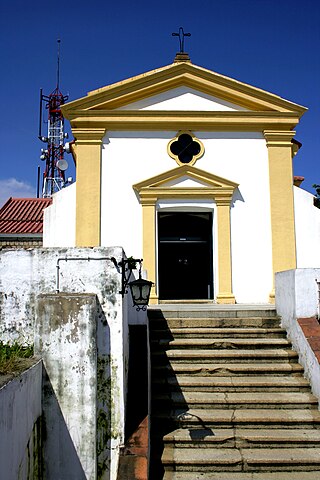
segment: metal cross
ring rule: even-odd
[[[177,36],[179,37],[180,47],[180,53],[184,53],[184,37],[190,37],[191,35],[191,33],[184,33],[183,27],[180,27],[178,33],[172,33],[172,36]]]

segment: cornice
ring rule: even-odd
[[[292,140],[296,132],[295,131],[291,131],[277,130],[278,131],[272,130],[266,130],[263,132],[267,143],[267,147],[288,147],[293,148]]]
[[[218,130],[232,130],[237,129],[250,131],[273,130],[292,130],[299,122],[299,116],[293,112],[264,112],[242,111],[155,111],[146,110],[140,111],[113,111],[105,110],[83,111],[76,110],[69,115],[69,119],[72,127],[78,130],[93,129],[124,130]]]
[[[230,205],[230,204],[234,190],[228,189],[221,191],[217,188],[209,188],[205,187],[195,188],[179,188],[171,187],[163,188],[159,187],[150,189],[146,188],[139,191],[139,195],[141,204],[154,204],[156,200],[167,199],[172,199],[176,198],[183,199],[206,199],[211,198],[215,200],[217,204],[222,205]]]
[[[98,128],[89,127],[85,128],[73,128],[72,131],[74,136],[76,140],[76,144],[78,145],[83,144],[102,144],[102,139],[105,134],[106,130],[105,128]]]
[[[229,180],[217,176],[205,171],[189,165],[185,165],[173,169],[155,176],[133,185],[133,187],[137,192],[150,190],[154,191],[157,189],[175,189],[183,192],[183,188],[171,187],[167,187],[165,186],[168,182],[176,180],[185,176],[188,176],[196,180],[207,183],[210,186],[202,188],[210,188],[218,191],[222,191],[222,189],[233,191],[238,187],[238,184]],[[191,187],[187,189],[190,191]]]

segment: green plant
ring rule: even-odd
[[[17,343],[11,344],[11,345],[0,342],[0,373],[4,374],[9,372],[15,369],[18,362],[22,359],[29,358],[33,356],[34,351],[33,346],[22,346]]]

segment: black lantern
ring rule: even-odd
[[[146,311],[146,306],[148,305],[149,301],[150,294],[153,282],[142,279],[139,271],[139,279],[128,283],[131,293],[133,302],[133,306],[137,306],[137,311],[142,310]]]
[[[142,259],[135,259],[131,257],[120,262],[119,261],[119,266],[121,266],[122,272],[122,289],[119,293],[123,296],[127,293],[127,286],[129,286],[133,302],[133,306],[136,306],[137,311],[141,310],[145,311],[149,301],[151,289],[153,282],[146,280],[141,277]],[[129,283],[132,271],[136,268],[136,263],[139,263],[139,279],[133,281]]]

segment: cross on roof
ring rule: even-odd
[[[185,33],[183,27],[180,27],[178,33],[172,33],[172,36],[177,36],[179,37],[180,49],[180,53],[184,53],[184,37],[190,37],[191,35],[191,33]]]

